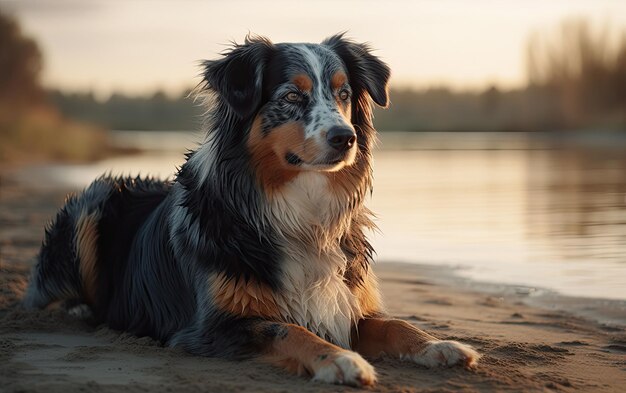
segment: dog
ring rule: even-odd
[[[256,356],[298,374],[308,374],[318,381],[359,386],[375,384],[376,371],[365,359],[384,355],[429,367],[460,365],[473,368],[480,357],[473,348],[455,341],[442,341],[404,321],[386,316],[372,266],[373,250],[364,233],[374,226],[363,200],[372,189],[372,152],[376,132],[372,123],[372,104],[387,107],[390,68],[372,53],[369,45],[353,42],[340,33],[317,44],[273,43],[264,37],[246,37],[244,44],[234,44],[220,59],[203,62],[203,78],[197,89],[209,108],[205,114],[207,137],[197,150],[190,152],[173,180],[102,176],[77,196],[70,196],[47,230],[22,304],[31,309],[43,308],[55,301],[74,301],[88,306],[95,321],[138,336],[147,336],[197,355],[236,359]]]

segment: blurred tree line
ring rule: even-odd
[[[187,91],[176,97],[169,97],[160,90],[149,96],[128,96],[116,93],[105,100],[98,100],[93,93],[64,93],[60,91],[49,91],[48,96],[49,100],[63,113],[73,118],[98,124],[109,129],[120,130],[149,130],[160,131],[183,130],[197,130],[201,123],[201,109],[194,104]]]
[[[375,122],[379,130],[428,131],[550,131],[591,129],[626,131],[626,30],[613,35],[608,27],[595,32],[585,20],[566,20],[554,33],[536,32],[529,39],[527,50],[528,85],[522,89],[502,90],[493,85],[482,91],[454,91],[442,86],[423,90],[395,89],[391,91],[391,106],[387,110],[375,110]],[[96,123],[112,129],[137,130],[193,130],[198,128],[202,109],[195,106],[186,92],[178,97],[168,97],[160,91],[149,97],[131,97],[115,94],[101,103],[91,94],[66,94],[58,91],[50,93],[50,100],[64,113],[71,117]]]
[[[502,90],[493,85],[482,91],[455,91],[445,87],[436,87],[423,90],[395,89],[391,91],[391,106],[387,110],[375,110],[375,122],[379,130],[428,131],[549,131],[594,129],[626,131],[626,30],[612,35],[608,26],[598,33],[586,21],[577,19],[566,21],[553,33],[537,32],[530,37],[527,49],[528,85],[522,89]],[[114,129],[135,130],[191,130],[199,128],[201,109],[195,106],[186,92],[178,97],[168,97],[159,91],[150,97],[131,97],[115,94],[101,103],[91,94],[65,94],[59,91],[50,93],[50,99],[61,111],[69,116]]]
[[[534,89],[512,90],[502,90],[494,85],[482,91],[454,91],[444,87],[437,87],[424,90],[398,89],[391,91],[391,107],[387,110],[375,109],[375,122],[378,128],[384,130],[429,131],[538,131],[542,130],[551,131],[561,128],[560,124],[552,118],[556,104],[552,97]]]
[[[17,22],[11,17],[0,12],[0,163],[46,160],[78,161],[93,160],[101,158],[116,151],[108,142],[108,137],[105,131],[96,127],[71,120],[59,112],[46,98],[46,94],[40,83],[40,73],[43,67],[43,60],[41,52],[36,42],[23,34]]]
[[[606,25],[601,31],[594,31],[587,21],[580,19],[565,20],[554,33],[535,32],[529,39],[526,53],[528,80],[526,88],[512,90],[500,90],[496,85],[479,92],[454,92],[444,87],[419,91],[411,90],[394,91],[392,95],[392,107],[387,111],[376,111],[378,128],[398,130],[518,131],[603,130],[626,130],[626,30],[615,33]]]

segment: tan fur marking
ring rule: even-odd
[[[364,319],[359,322],[358,329],[358,341],[355,345],[355,350],[364,356],[369,357],[377,357],[384,354],[394,357],[399,357],[406,354],[418,353],[423,349],[429,341],[437,341],[436,338],[404,321],[400,320],[368,319]]]
[[[269,356],[268,361],[276,366],[281,368],[291,374],[301,376],[313,376],[312,371],[307,369],[302,362],[292,358],[284,358],[275,354]]]
[[[334,355],[347,351],[339,347],[324,340],[302,327],[291,324],[284,324],[285,332],[284,337],[279,337],[275,338],[267,353],[268,359],[271,363],[281,366],[291,372],[302,374],[314,375],[317,369],[331,363],[334,359]]]
[[[378,313],[383,309],[382,302],[376,278],[372,273],[368,273],[363,285],[358,285],[353,288],[352,291],[355,295],[358,301],[361,315],[368,316],[374,315]]]
[[[336,98],[337,105],[341,113],[345,120],[349,123],[351,122],[351,104],[349,99],[347,102],[342,101],[337,95]],[[342,87],[348,80],[346,74],[342,72],[336,72],[331,78],[331,87],[333,91],[336,91]]]
[[[314,140],[304,138],[304,130],[301,124],[294,122],[284,124],[271,130],[265,136],[261,128],[262,119],[259,115],[253,123],[248,141],[248,147],[252,156],[252,165],[255,169],[258,180],[269,196],[293,179],[299,172],[299,168],[289,165],[285,160],[286,153],[294,153],[306,162],[312,162],[320,155],[320,150]]]
[[[302,91],[306,92],[310,92],[312,89],[313,83],[311,79],[308,75],[304,74],[297,74],[292,80],[293,84],[297,87]]]
[[[348,102],[344,103],[338,103],[338,106],[340,110],[340,112],[344,118],[348,123],[351,123],[351,104],[349,99]]]
[[[212,276],[210,286],[215,304],[221,309],[238,316],[249,317],[260,317],[270,319],[278,319],[280,315],[274,299],[274,295],[271,289],[253,280],[249,280],[229,278],[222,274]]]
[[[455,341],[441,341],[403,320],[364,319],[359,322],[358,328],[359,332],[358,339],[355,349],[365,357],[377,357],[381,355],[387,355],[404,360],[410,360],[418,364],[430,367],[459,365],[468,368],[475,368],[481,356],[471,347]]]
[[[347,81],[347,77],[345,73],[341,72],[337,72],[332,76],[331,81],[331,86],[333,90],[335,90],[343,86]]]
[[[271,130],[268,135],[264,135],[261,129],[262,119],[259,115],[253,123],[248,141],[248,147],[251,153],[252,159],[252,165],[256,172],[257,178],[267,194],[271,196],[271,194],[295,177],[298,173],[297,169],[288,167],[284,160],[284,155],[286,152],[277,151],[277,130]],[[294,138],[297,139],[296,130],[292,128],[291,132],[284,130],[287,135],[282,137]]]
[[[87,302],[91,304],[95,301],[97,289],[96,287],[97,273],[96,267],[97,257],[97,242],[98,236],[97,225],[99,217],[96,212],[89,214],[83,212],[78,219],[76,225],[76,239],[75,239],[79,261],[79,268],[82,281],[83,289]]]

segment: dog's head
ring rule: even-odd
[[[284,181],[302,171],[334,172],[354,164],[359,149],[369,145],[365,139],[374,137],[366,134],[364,122],[370,122],[370,100],[383,107],[388,104],[387,84],[390,74],[389,68],[380,60],[371,54],[367,45],[354,43],[337,34],[319,44],[273,44],[265,38],[247,38],[243,45],[237,45],[218,60],[205,62],[204,78],[207,87],[217,95],[242,123],[250,127],[245,140],[254,167],[265,181]]]

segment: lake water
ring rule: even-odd
[[[375,156],[375,190],[369,205],[377,214],[380,232],[371,235],[380,261],[401,261],[461,267],[459,273],[471,279],[552,289],[566,295],[626,300],[626,143],[612,134],[601,137],[569,136],[564,138],[516,133],[385,133]],[[115,134],[118,143],[148,148],[147,153],[138,156],[114,158],[90,165],[52,166],[29,169],[28,180],[39,185],[60,185],[81,188],[103,172],[171,176],[183,161],[181,152],[194,146],[202,137],[193,133],[120,133]]]

